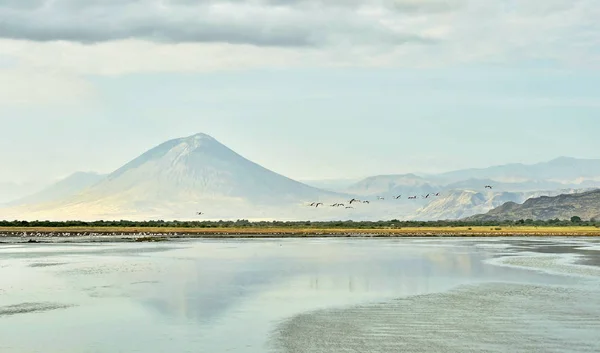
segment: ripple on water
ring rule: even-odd
[[[596,278],[600,277],[600,267],[578,264],[577,261],[585,258],[584,256],[573,254],[561,254],[555,255],[531,253],[523,253],[510,256],[502,256],[497,258],[486,260],[486,262],[494,265],[534,270],[544,272],[549,274],[575,276],[589,278]]]
[[[298,315],[282,323],[273,333],[271,340],[272,351],[301,353],[308,352],[461,352],[600,352],[600,341],[596,338],[600,329],[600,300],[596,292],[581,289],[515,284],[489,283],[487,284],[463,286],[450,292],[415,296],[374,305],[367,305],[344,309],[324,310]]]
[[[46,267],[57,266],[67,264],[63,262],[35,262],[37,263],[32,263],[28,266],[33,267]]]
[[[12,305],[4,306],[0,307],[0,317],[7,316],[22,314],[41,312],[55,310],[60,309],[64,309],[74,306],[65,304],[48,302],[29,302],[27,303],[23,303]]]

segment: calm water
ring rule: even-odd
[[[600,243],[585,239],[296,239],[292,240],[184,241],[149,244],[0,244],[0,352],[293,352],[466,352],[595,352],[600,351],[600,269],[597,265]]]

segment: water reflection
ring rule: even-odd
[[[15,352],[54,352],[66,351],[54,336],[71,337],[73,330],[77,330],[78,351],[113,352],[132,347],[145,352],[175,351],[240,352],[264,352],[265,341],[275,324],[297,314],[324,308],[340,308],[412,295],[446,291],[460,285],[482,282],[568,283],[564,278],[510,268],[489,265],[481,262],[494,256],[493,250],[463,244],[457,247],[453,241],[416,244],[406,240],[318,240],[184,241],[170,245],[100,246],[96,249],[64,246],[54,248],[30,247],[31,252],[4,250],[0,262],[0,294],[4,303],[17,305],[26,298],[32,302],[50,302],[60,293],[61,302],[77,304],[75,307],[43,313],[33,313],[0,318],[0,351]],[[36,344],[28,335],[36,331]],[[61,265],[47,266],[39,263]],[[117,337],[107,341],[105,337]]]
[[[459,248],[418,248],[403,246],[382,246],[378,243],[363,243],[360,248],[353,244],[324,242],[309,244],[288,244],[280,251],[257,248],[257,243],[246,246],[219,248],[219,256],[209,250],[223,244],[201,243],[195,245],[212,253],[213,257],[191,259],[168,272],[160,279],[161,285],[151,287],[141,302],[152,310],[172,320],[192,320],[204,325],[213,323],[248,301],[253,300],[262,293],[273,291],[280,294],[276,297],[283,302],[292,294],[301,302],[306,297],[310,302],[316,296],[325,301],[329,300],[342,304],[370,298],[376,299],[444,290],[462,282],[483,279],[492,272],[500,272],[508,270],[482,265],[481,261],[489,256],[484,251],[473,249],[467,252]]]

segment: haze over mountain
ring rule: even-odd
[[[513,202],[506,203],[486,213],[468,217],[467,220],[487,221],[504,220],[518,220],[522,219],[545,220],[553,219],[557,218],[563,220],[569,219],[574,216],[579,216],[584,220],[588,220],[592,218],[600,219],[600,190],[593,190],[580,193],[568,194],[563,194],[551,197],[543,196],[529,199],[521,204]]]
[[[344,188],[351,180],[330,180],[329,187],[337,192],[307,185],[271,171],[243,157],[208,135],[200,134],[169,140],[147,151],[108,175],[79,172],[39,192],[14,201],[0,211],[0,218],[53,219],[231,219],[245,218],[252,219],[364,220],[397,218],[402,219],[429,220],[462,218],[486,212],[507,202],[523,202],[531,197],[577,192],[588,187],[600,186],[600,160],[579,160],[572,158],[560,158],[549,162],[532,165],[515,164],[479,169],[451,172],[440,175],[425,175],[409,174],[372,176],[356,182]],[[370,201],[370,204],[354,203],[351,210],[345,208],[352,197]],[[316,200],[325,204],[318,208],[305,206]],[[334,203],[344,203],[345,207],[329,207]],[[494,185],[494,190],[485,190],[484,185]],[[574,168],[577,172],[564,172],[565,168]],[[402,195],[402,199],[394,200],[395,195]],[[407,196],[418,196],[413,200],[408,200]],[[467,178],[457,180],[462,174]],[[514,170],[514,178],[509,175]],[[195,215],[199,211],[205,215]]]
[[[380,195],[402,195],[404,196],[415,195],[419,196],[439,190],[439,185],[434,184],[423,178],[414,174],[405,174],[403,175],[379,175],[366,178],[348,187],[345,191],[351,194],[371,196]]]
[[[362,179],[349,178],[351,179],[344,178],[339,179],[303,179],[297,180],[307,185],[315,187],[320,189],[332,191],[337,192],[345,192],[347,188],[356,183]]]
[[[518,183],[536,181],[551,181],[566,184],[580,183],[586,180],[596,181],[600,181],[600,159],[580,159],[568,157],[560,157],[549,161],[529,165],[519,163],[496,166],[485,168],[459,170],[443,173],[433,176],[437,180],[447,183],[454,183],[469,179],[491,179],[497,182],[510,183]]]
[[[41,183],[35,183],[29,182],[25,183],[9,182],[0,182],[0,205],[4,204],[17,199],[38,191],[44,188],[45,185]]]
[[[21,198],[12,201],[7,203],[8,206],[13,206],[30,204],[43,203],[59,200],[66,197],[73,196],[98,182],[103,179],[106,175],[93,172],[75,172],[67,177],[37,192]]]
[[[126,215],[135,218],[193,217],[198,210],[216,217],[228,218],[232,216],[277,217],[282,205],[298,207],[302,202],[316,201],[341,196],[303,184],[273,172],[244,158],[206,134],[197,134],[192,136],[170,140],[153,148],[106,176],[91,180],[84,186],[88,186],[75,195],[67,194],[83,185],[72,185],[72,190],[65,191],[62,184],[35,197],[46,202],[31,206],[29,202],[19,202],[16,211],[42,216],[59,215],[69,218],[120,217]],[[68,197],[57,201],[54,196],[61,193]]]

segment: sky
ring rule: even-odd
[[[564,156],[596,159],[600,150],[600,3],[596,0],[209,0],[0,0],[0,182],[32,182],[54,180],[78,171],[111,172],[156,145],[173,138],[204,132],[247,158],[277,172],[296,179],[361,178],[369,175],[416,172],[430,173],[516,162],[533,163]]]

